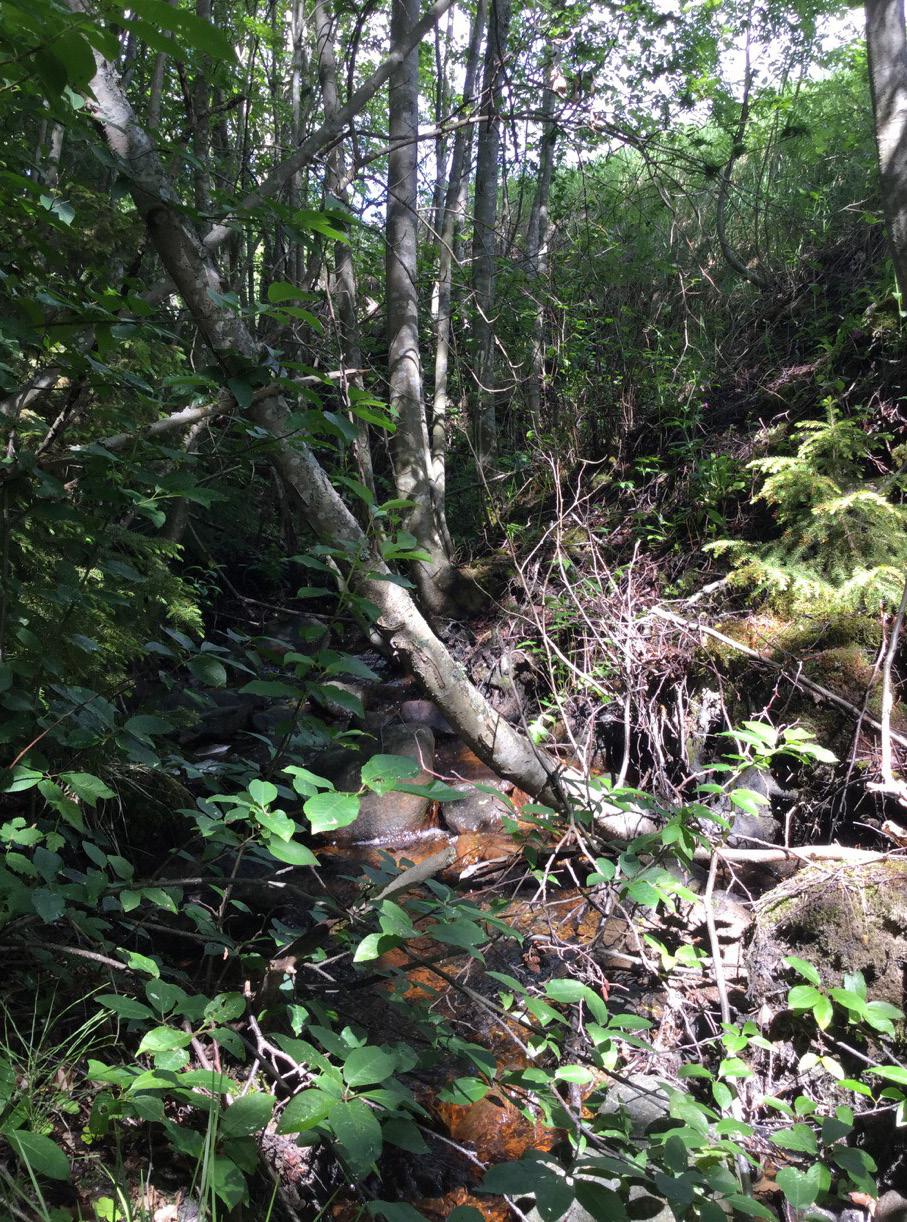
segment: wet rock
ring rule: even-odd
[[[362,716],[364,712],[364,694],[368,685],[362,682],[344,681],[333,678],[328,682],[319,685],[312,690],[314,701],[333,717],[347,723],[355,716]]]
[[[196,724],[180,734],[180,741],[187,744],[208,740],[222,741],[235,737],[249,727],[255,712],[261,708],[262,700],[254,696],[226,690],[205,692],[202,704],[184,697],[181,707],[194,709],[197,716]]]
[[[732,817],[730,835],[727,843],[732,847],[745,847],[754,840],[775,843],[779,840],[780,826],[768,808],[756,814],[750,813],[737,809]]]
[[[291,700],[273,702],[269,707],[256,711],[252,717],[252,725],[255,730],[270,737],[275,734],[284,734],[298,723],[302,710],[298,701]]]
[[[503,814],[511,813],[497,793],[489,793],[472,788],[465,788],[461,791],[466,795],[462,800],[455,800],[443,803],[441,808],[442,816],[447,827],[458,835],[476,832],[501,831]]]
[[[430,800],[422,795],[397,792],[377,794],[368,790],[361,799],[359,816],[353,823],[333,833],[331,838],[337,843],[374,842],[385,844],[402,843],[426,827]],[[421,770],[411,779],[414,784],[429,784],[433,778],[430,771],[434,764],[434,737],[430,729],[422,726],[390,725],[381,730],[378,743],[372,743],[367,753],[359,753],[342,772],[337,783],[338,790],[356,791],[361,785],[361,768],[374,754],[404,756],[422,765]]]
[[[422,699],[404,700],[399,711],[401,719],[408,724],[422,725],[428,727],[436,735],[445,735],[454,736],[455,732],[433,702]]]
[[[606,1099],[599,1108],[599,1115],[606,1116],[616,1115],[622,1110],[626,1113],[634,1133],[642,1135],[654,1121],[664,1119],[669,1113],[669,1098],[660,1078],[644,1073],[629,1073],[620,1081],[612,1079],[606,1086]]]
[[[328,643],[330,632],[326,622],[319,617],[307,614],[300,614],[290,619],[277,621],[264,626],[261,634],[255,638],[255,644],[261,654],[280,660],[287,652],[296,652],[307,655],[315,654]]]
[[[907,1197],[895,1190],[889,1190],[880,1197],[877,1204],[875,1215],[875,1222],[907,1222]]]

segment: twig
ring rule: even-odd
[[[29,949],[42,949],[83,958],[118,971],[130,974],[136,974],[134,969],[114,959],[96,952],[77,947],[48,942],[29,941],[27,945]]]

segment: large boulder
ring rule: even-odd
[[[396,792],[382,794],[366,791],[361,798],[359,816],[354,822],[332,833],[331,837],[335,842],[354,843],[371,842],[386,845],[403,843],[427,827],[430,799],[422,795]],[[429,727],[409,725],[390,725],[382,728],[376,741],[358,753],[340,773],[336,787],[339,791],[357,791],[361,784],[361,769],[368,760],[377,754],[402,756],[413,760],[421,766],[419,772],[411,778],[413,783],[425,785],[433,781],[434,737]]]

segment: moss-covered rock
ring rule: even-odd
[[[791,953],[815,964],[826,986],[839,986],[844,972],[861,971],[867,980],[870,997],[904,1008],[907,955],[907,861],[881,861],[875,864],[850,867],[835,862],[808,866],[766,893],[756,907],[756,930],[747,955],[751,992],[758,1001],[777,991],[779,980],[784,977],[783,958]]]

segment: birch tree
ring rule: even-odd
[[[881,192],[891,253],[903,307],[907,305],[907,42],[904,0],[865,0],[866,38],[869,66],[869,77],[874,117]]]
[[[386,278],[390,408],[397,424],[393,447],[397,496],[413,504],[405,521],[425,559],[416,564],[416,580],[424,605],[434,613],[448,609],[457,584],[457,573],[447,554],[432,487],[432,465],[425,408],[419,338],[418,249],[418,51],[414,49],[402,63],[390,80],[389,125],[391,150],[388,160],[388,192],[386,234]],[[391,38],[396,43],[403,40],[418,18],[418,0],[392,0]]]

